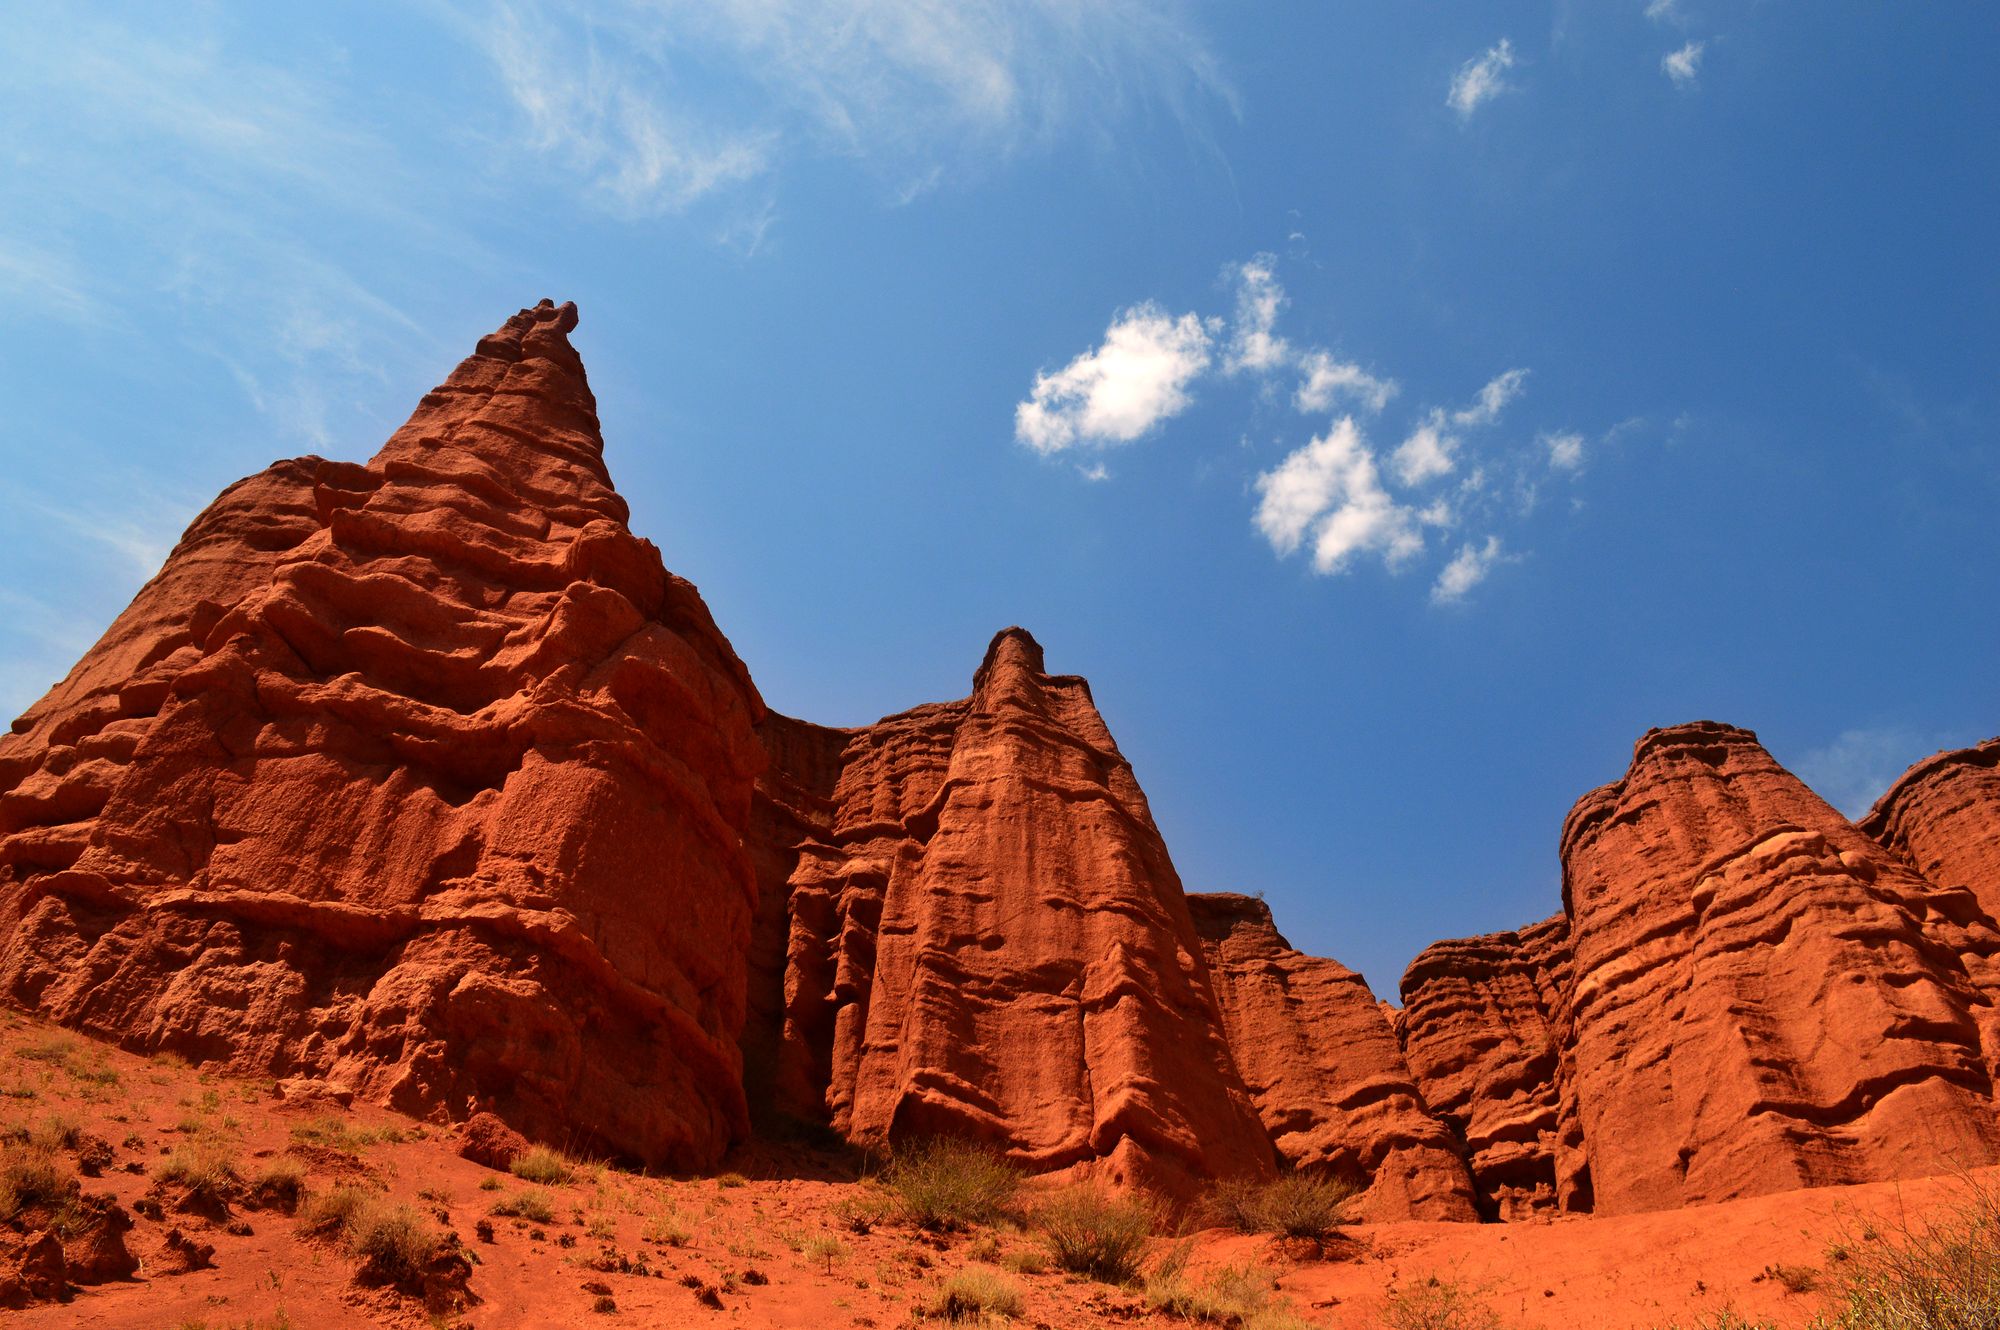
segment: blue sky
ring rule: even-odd
[[[843,724],[962,693],[992,631],[1027,624],[1057,670],[1084,673],[1144,784],[1189,888],[1264,891],[1294,943],[1361,968],[1382,995],[1428,940],[1532,922],[1557,908],[1559,822],[1586,788],[1619,775],[1642,729],[1706,716],[1740,723],[1851,812],[1916,757],[2000,732],[1994,692],[2000,323],[1999,23],[1988,5],[1709,0],[1422,4],[717,0],[430,4],[0,7],[1,291],[0,708],[21,710],[90,643],[219,488],[283,455],[364,458],[486,329],[541,296],[575,300],[615,478],[670,567],[697,582],[775,708]]]

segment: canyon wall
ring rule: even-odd
[[[1020,628],[995,637],[965,697],[838,729],[771,713],[693,587],[666,571],[612,486],[569,307],[542,303],[489,335],[366,464],[294,458],[233,485],[194,521],[161,570],[64,680],[0,736],[0,994],[96,1036],[257,1074],[324,1076],[378,1102],[443,1122],[484,1109],[553,1144],[673,1168],[706,1169],[753,1134],[827,1136],[878,1149],[941,1133],[979,1138],[1036,1173],[1095,1177],[1193,1198],[1210,1180],[1308,1169],[1351,1179],[1368,1218],[1499,1219],[1660,1209],[1804,1186],[1907,1177],[2000,1160],[2000,740],[1919,762],[1855,825],[1783,770],[1746,730],[1703,721],[1642,735],[1624,777],[1581,798],[1561,829],[1562,910],[1521,930],[1433,944],[1412,962],[1391,1010],[1348,968],[1292,949],[1257,898],[1185,894],[1144,796],[1081,678],[1047,673],[1041,647]]]

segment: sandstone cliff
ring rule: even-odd
[[[2000,920],[2000,737],[1972,748],[1940,753],[1911,767],[1856,825],[1937,885],[1969,889],[1987,916]]]
[[[1206,953],[1224,1025],[1236,1063],[1276,1148],[1288,1164],[1342,1175],[1365,1187],[1355,1212],[1372,1219],[1474,1219],[1473,1193],[1459,1145],[1420,1094],[1386,1014],[1359,974],[1332,960],[1307,956],[1293,949],[1275,927],[1265,902],[1242,894],[1194,894],[1187,898]]]
[[[653,546],[632,536],[605,469],[592,394],[567,336],[576,312],[543,303],[487,337],[365,467],[303,457],[236,484],[196,520],[163,569],[66,679],[0,739],[0,985],[16,1000],[105,1038],[268,1073],[324,1075],[409,1112],[459,1115],[476,1101],[543,1137],[685,1168],[711,1163],[746,1129],[737,1055],[754,884],[744,842],[758,748],[759,697],[691,586],[666,573]]]
[[[1045,674],[1041,647],[1021,629],[996,636],[964,701],[924,706],[855,730],[830,731],[774,718],[765,726],[776,761],[765,787],[766,821],[801,834],[786,862],[766,860],[765,908],[788,919],[785,968],[780,1029],[751,1033],[790,1112],[822,1117],[848,1139],[878,1145],[935,1133],[967,1134],[993,1141],[1036,1172],[1075,1169],[1184,1194],[1197,1177],[1269,1173],[1273,1152],[1233,1065],[1187,902],[1142,793],[1079,678]]]
[[[1998,933],[1970,890],[1931,883],[1852,825],[1773,761],[1747,730],[1705,722],[1647,732],[1624,779],[1583,796],[1563,827],[1564,916],[1527,933],[1437,945],[1420,957],[1404,981],[1406,1049],[1426,1096],[1447,1119],[1464,1122],[1474,1172],[1492,1210],[1546,1206],[1619,1214],[1806,1186],[1914,1176],[2000,1159],[1994,1091]]]

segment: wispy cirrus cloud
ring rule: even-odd
[[[1482,54],[1464,62],[1452,80],[1446,102],[1463,119],[1468,119],[1478,107],[1503,93],[1514,90],[1504,75],[1518,63],[1510,39],[1504,37]]]

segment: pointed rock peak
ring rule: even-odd
[[[503,360],[514,361],[536,356],[553,359],[577,359],[566,337],[578,324],[579,316],[575,303],[566,301],[559,307],[546,297],[534,307],[520,310],[493,333],[481,339],[476,348],[477,354]]]
[[[974,694],[983,693],[996,683],[1025,676],[1039,676],[1046,673],[1043,648],[1028,631],[1016,625],[1001,630],[992,640],[974,677]]]
[[[1647,757],[1656,753],[1667,754],[1679,749],[1712,749],[1737,747],[1762,748],[1754,731],[1712,720],[1697,720],[1681,724],[1650,729],[1635,742],[1632,764],[1635,768]]]

